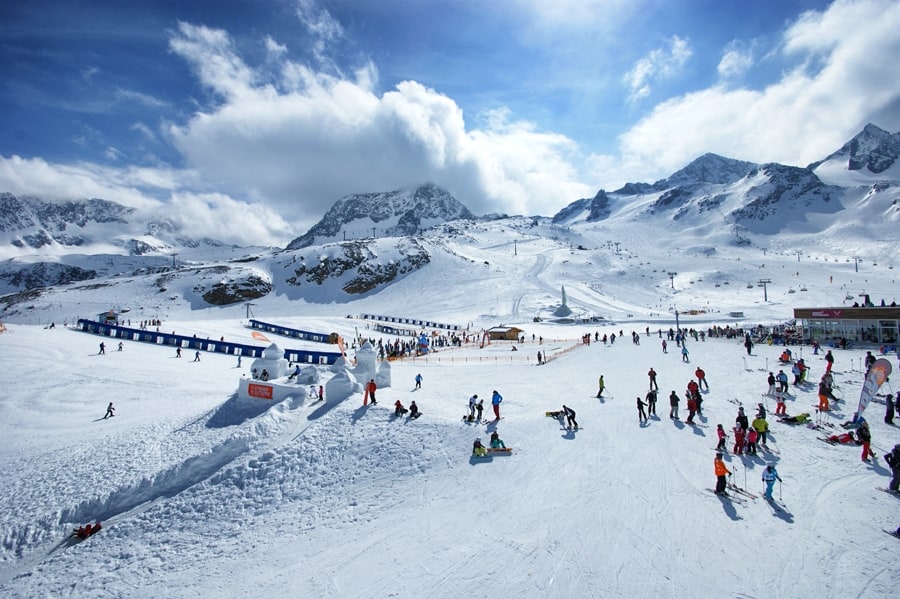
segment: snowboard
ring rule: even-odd
[[[512,451],[512,448],[509,447],[505,448],[488,448],[488,455],[511,455]]]
[[[897,498],[900,499],[900,493],[895,492],[883,487],[876,487],[877,489]]]
[[[886,529],[883,529],[885,533],[886,533],[896,538],[900,539],[900,535],[898,535],[896,531],[890,531]]]

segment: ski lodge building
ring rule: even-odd
[[[881,306],[818,308],[794,308],[794,319],[801,323],[803,338],[807,342],[816,340],[824,346],[835,346],[842,337],[849,343],[865,345],[883,345],[896,347],[900,334],[900,307],[892,306]]]

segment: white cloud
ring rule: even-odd
[[[185,124],[170,126],[169,135],[190,164],[203,178],[271,205],[300,226],[312,225],[338,198],[349,193],[388,190],[432,181],[448,189],[475,212],[555,213],[577,191],[586,195],[593,192],[579,181],[569,160],[576,151],[575,143],[563,136],[538,132],[532,124],[493,120],[485,130],[467,130],[461,110],[453,100],[417,82],[405,81],[379,96],[373,91],[377,74],[371,65],[364,65],[350,78],[331,76],[283,58],[277,85],[254,84],[261,79],[234,52],[226,34],[184,24],[171,47],[192,63],[204,86],[224,90],[223,73],[238,72],[240,77],[229,79],[223,105],[196,115]]]
[[[633,102],[649,96],[652,90],[652,84],[659,79],[672,77],[681,69],[692,54],[689,41],[674,35],[668,42],[666,47],[654,49],[646,56],[637,61],[630,71],[625,75],[623,79],[629,92],[629,100]]]
[[[651,113],[620,137],[621,150],[620,167],[608,180],[614,185],[629,180],[650,180],[668,175],[705,151],[757,162],[776,162],[804,166],[835,150],[861,129],[868,119],[893,107],[891,122],[875,123],[893,131],[900,126],[900,116],[896,110],[900,96],[900,79],[896,75],[896,66],[900,61],[900,3],[887,0],[839,0],[822,12],[808,11],[784,31],[783,56],[796,64],[773,83],[760,90],[732,89],[719,85],[674,98],[655,106]]]
[[[724,80],[733,80],[743,75],[749,68],[753,66],[754,60],[752,48],[743,43],[739,40],[734,40],[726,46],[717,68],[719,77]]]

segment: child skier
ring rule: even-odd
[[[773,497],[772,493],[775,481],[782,482],[776,470],[774,462],[769,462],[762,474],[762,480],[766,485],[764,496],[767,500],[773,500]]]
[[[722,424],[718,424],[716,432],[718,437],[718,443],[716,449],[721,452],[726,452],[726,446],[727,436],[725,432]]]
[[[715,493],[719,495],[727,495],[726,491],[725,491],[727,483],[726,476],[731,474],[724,463],[722,453],[717,453],[714,462],[714,469],[717,480]]]

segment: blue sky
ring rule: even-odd
[[[348,193],[390,190],[432,181],[446,188],[476,213],[553,214],[570,202],[625,183],[661,179],[706,151],[751,161],[805,165],[837,149],[869,121],[893,132],[900,129],[900,2],[883,0],[721,2],[702,0],[501,0],[495,1],[363,0],[78,1],[10,0],[0,6],[0,190],[52,198],[100,197],[189,219],[212,236],[238,242],[282,243],[304,232],[335,201]]]

